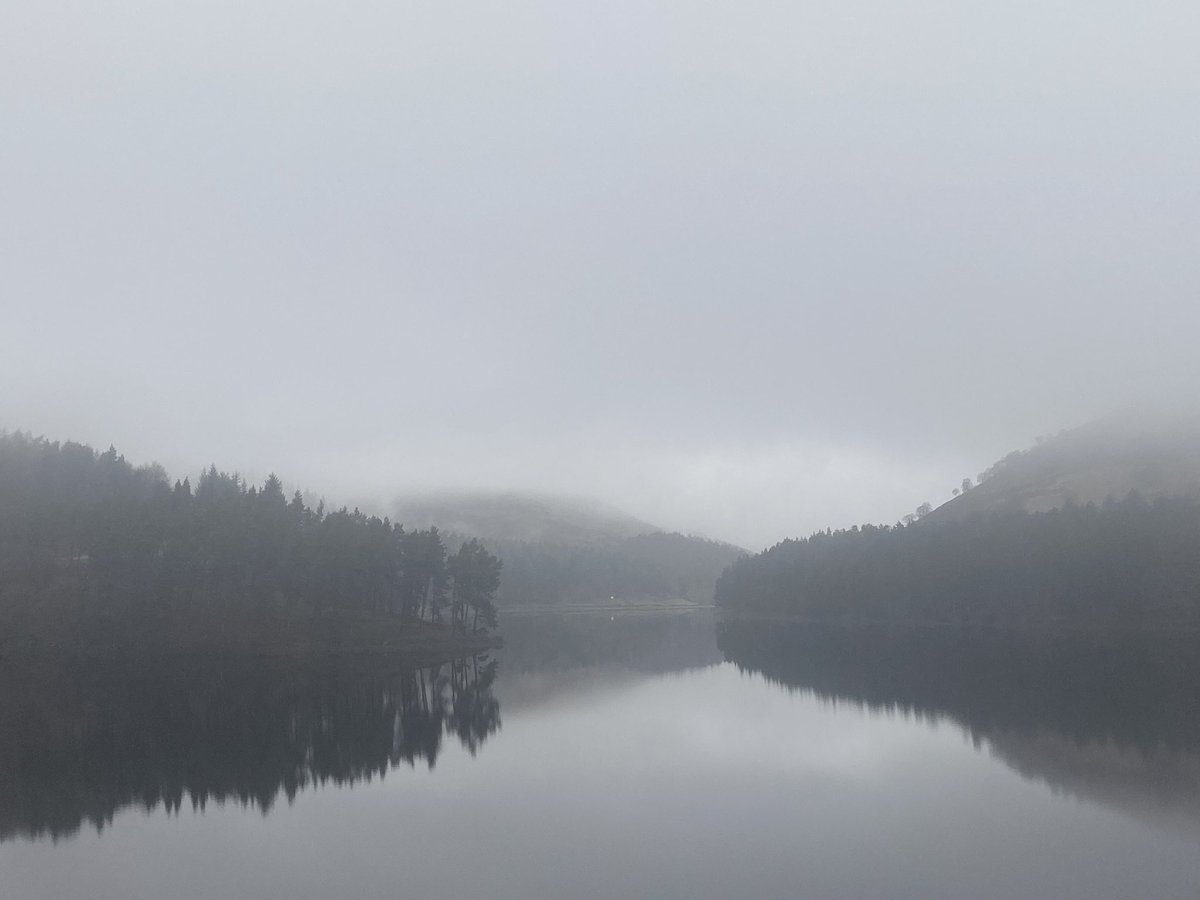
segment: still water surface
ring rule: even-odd
[[[68,670],[9,677],[0,708],[0,897],[9,898],[498,898],[1194,898],[1200,895],[1200,747],[1194,654],[1109,646],[967,644],[958,636],[913,641],[752,625],[715,630],[711,618],[697,615],[508,618],[506,649],[488,658],[413,672],[394,665],[283,666],[222,663],[190,679],[133,666],[102,676]]]

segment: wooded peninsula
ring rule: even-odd
[[[488,645],[498,620],[494,597],[500,582],[501,562],[476,539],[449,553],[437,528],[415,530],[360,511],[307,506],[299,490],[288,500],[275,474],[258,486],[212,466],[192,485],[190,478],[171,482],[160,465],[134,466],[113,448],[99,453],[83,443],[57,442],[17,432],[0,434],[0,653],[31,646],[101,646],[160,642],[164,647],[234,645],[271,649],[300,649],[326,646],[466,650]]]

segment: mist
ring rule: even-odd
[[[401,3],[7,3],[0,32],[0,426],[108,446],[182,476],[213,462],[258,478],[270,471],[331,499],[384,509],[402,491],[479,487],[589,494],[658,525],[759,547],[820,528],[895,519],[1037,437],[1152,398],[1186,396],[1199,377],[1196,251],[1200,15],[1191,3],[1023,3],[990,9],[931,3],[704,4]]]

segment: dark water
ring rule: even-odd
[[[414,671],[397,660],[140,660],[105,666],[58,663],[0,668],[0,897],[11,898],[645,897],[650,898],[1195,898],[1200,896],[1200,656],[1190,644],[929,633],[908,634],[715,623],[702,614],[506,618],[503,652]]]

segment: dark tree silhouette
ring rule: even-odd
[[[452,621],[456,628],[466,630],[468,617],[471,617],[471,630],[477,631],[481,617],[485,627],[494,627],[498,621],[493,597],[500,584],[501,561],[488,552],[476,538],[464,543],[448,562],[447,568],[453,582],[452,597]]]
[[[717,603],[731,612],[781,613],[815,620],[929,622],[1101,628],[1141,627],[1200,630],[1200,502],[1190,498],[1160,499],[1151,504],[1133,492],[1126,499],[1030,515],[1015,509],[981,514],[959,521],[926,520],[895,527],[869,525],[785,542],[730,566],[717,583]]]
[[[331,512],[306,506],[299,492],[286,499],[281,480],[272,473],[260,487],[210,465],[192,486],[190,479],[170,483],[160,466],[133,467],[111,447],[99,455],[83,444],[54,442],[19,433],[0,433],[0,596],[29,607],[45,601],[50,586],[90,595],[95,609],[137,616],[152,611],[204,610],[218,617],[237,612],[335,616],[394,613],[409,621],[439,620],[449,582],[444,543],[436,528],[409,532],[387,519],[344,508]],[[499,563],[477,542],[463,559],[460,594],[479,621],[495,626],[495,611],[490,602],[498,584]]]

